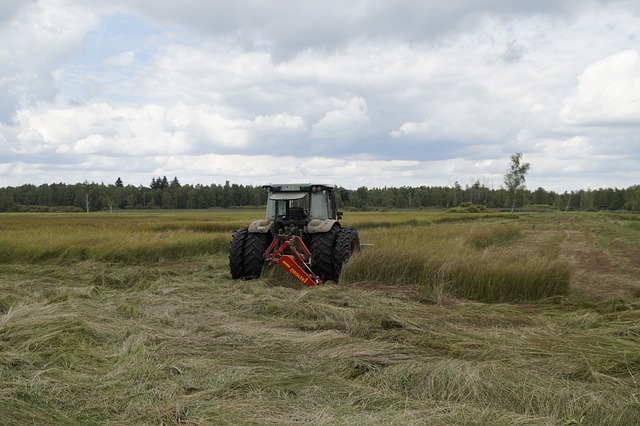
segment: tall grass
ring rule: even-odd
[[[67,216],[27,215],[18,218],[13,216],[3,223],[3,231],[0,235],[0,263],[18,262],[33,263],[48,261],[78,261],[90,259],[113,262],[134,263],[157,262],[163,260],[174,260],[186,257],[226,252],[228,248],[230,233],[237,222],[177,221],[166,216],[117,215],[111,216],[104,215],[86,216],[76,214]]]
[[[343,269],[341,280],[346,283],[363,282],[410,285],[418,288],[426,300],[439,300],[445,292],[459,297],[488,302],[521,301],[542,299],[548,297],[567,294],[571,275],[568,264],[559,260],[520,254],[517,248],[509,248],[508,244],[518,238],[520,230],[514,226],[465,226],[416,229],[406,232],[396,230],[370,234],[375,247],[354,256]]]
[[[370,229],[396,227],[405,227],[426,226],[435,224],[452,223],[463,223],[477,221],[483,219],[508,219],[513,220],[514,216],[504,213],[461,214],[436,211],[432,212],[426,211],[408,210],[404,211],[366,212],[346,212],[343,222],[350,226],[354,226],[361,230]]]

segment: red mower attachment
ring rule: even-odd
[[[269,265],[278,265],[297,279],[306,286],[313,286],[322,285],[322,280],[311,270],[311,253],[299,236],[295,235],[283,235],[281,234],[276,236],[265,252],[264,256]]]

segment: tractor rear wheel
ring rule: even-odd
[[[310,249],[313,261],[312,266],[312,271],[324,281],[329,280],[337,280],[339,274],[334,265],[334,245],[336,240],[336,236],[340,228],[337,224],[327,232],[312,234],[311,241],[311,245]]]
[[[231,276],[234,279],[240,279],[245,277],[245,244],[248,233],[248,228],[239,228],[233,233],[229,250],[229,261]]]
[[[353,253],[360,250],[360,244],[359,235],[356,229],[351,227],[346,228],[341,228],[338,232],[335,240],[334,253],[334,263],[338,276],[340,275],[343,266]]]
[[[265,263],[264,254],[270,242],[269,240],[270,234],[254,233],[249,233],[246,238],[244,246],[244,279],[252,279],[259,278]]]
[[[265,262],[264,253],[270,241],[270,234],[249,233],[247,228],[240,228],[234,232],[231,240],[229,252],[229,262],[232,279],[254,279],[260,276]]]

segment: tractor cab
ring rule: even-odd
[[[334,188],[327,185],[298,184],[300,185],[267,185],[263,186],[267,194],[266,220],[273,224],[275,232],[278,233],[293,226],[299,230],[311,233],[316,232],[313,227],[320,223],[331,227],[343,215],[337,211]]]

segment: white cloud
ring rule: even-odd
[[[41,112],[20,109],[16,115],[16,120],[21,130],[14,144],[9,144],[14,152],[27,153],[52,152],[65,153],[134,156],[162,154],[167,153],[182,154],[201,149],[200,145],[208,146],[213,149],[245,146],[247,139],[250,122],[227,119],[208,107],[203,105],[188,108],[182,103],[168,109],[160,105],[148,104],[138,107],[124,107],[114,108],[107,104],[92,104],[87,106],[61,109],[47,109]]]
[[[594,154],[593,146],[585,136],[576,136],[565,140],[541,140],[536,144],[536,148],[543,155],[548,158],[552,158],[562,160],[569,160],[575,162],[579,159],[588,159]]]
[[[31,105],[40,100],[54,100],[56,90],[51,71],[62,62],[81,50],[84,37],[88,31],[96,29],[99,24],[98,17],[84,8],[62,0],[43,0],[38,2],[24,2],[10,13],[6,23],[0,26],[0,89],[3,93],[3,98],[0,104],[0,121],[8,121],[17,107]]]
[[[593,125],[640,124],[640,55],[637,50],[626,50],[593,63],[588,66],[580,76],[578,86],[574,94],[566,100],[562,113],[563,118],[570,124],[583,125]]]
[[[343,139],[349,139],[357,136],[361,128],[370,122],[370,118],[367,112],[368,108],[365,99],[359,97],[351,99],[339,107],[328,112],[317,122],[312,127],[311,134],[311,138],[318,139],[326,138]]]
[[[429,123],[425,122],[419,123],[411,122],[407,122],[402,124],[399,129],[393,131],[389,134],[394,138],[400,138],[404,136],[427,135],[432,127]]]
[[[259,115],[254,120],[256,127],[261,133],[275,133],[290,132],[297,133],[306,131],[307,127],[303,118],[303,117],[291,115],[287,113],[278,114],[269,116]]]
[[[219,45],[211,48],[197,48],[189,46],[173,44],[169,46],[161,48],[153,61],[153,71],[145,80],[145,91],[154,97],[161,98],[179,99],[185,102],[195,102],[220,103],[226,94],[233,95],[241,99],[256,96],[256,90],[261,90],[261,86],[269,84],[273,70],[273,65],[269,54],[258,52],[247,52],[223,51]]]
[[[128,50],[112,56],[108,57],[103,60],[103,63],[107,65],[112,66],[128,67],[134,64],[135,60],[135,52]]]
[[[102,151],[109,146],[105,137],[99,134],[92,134],[83,139],[80,140],[75,143],[73,151],[79,154],[89,154]],[[61,145],[59,152],[67,152],[67,145]]]

